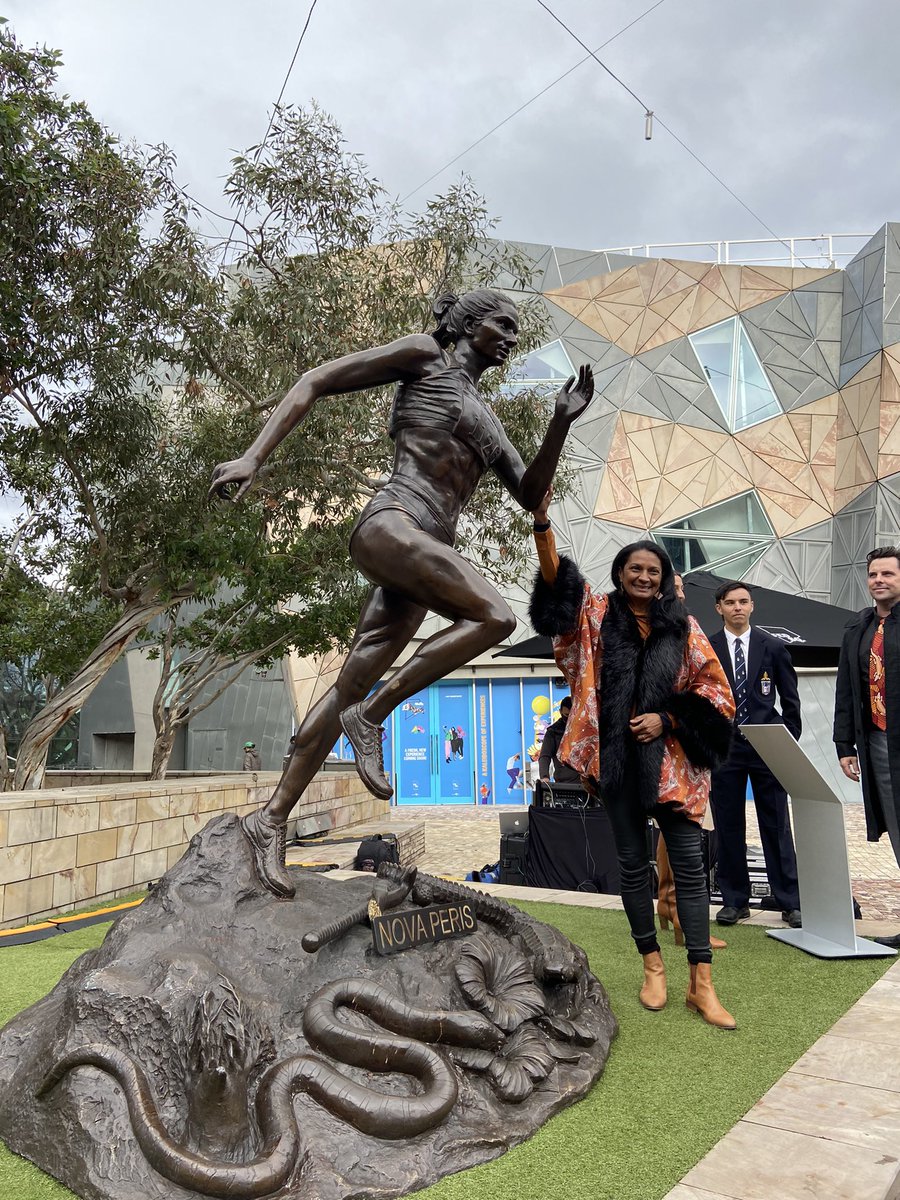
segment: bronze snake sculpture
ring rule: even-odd
[[[145,1074],[131,1056],[109,1045],[89,1044],[67,1052],[49,1072],[36,1092],[45,1098],[72,1068],[91,1065],[114,1077],[123,1089],[136,1139],[149,1164],[172,1182],[206,1195],[249,1199],[269,1195],[286,1184],[302,1151],[292,1104],[294,1096],[305,1091],[334,1114],[363,1132],[386,1139],[414,1136],[438,1124],[457,1102],[457,1078],[445,1057],[422,1041],[489,1049],[501,1044],[505,1036],[490,1020],[472,1011],[435,1011],[409,1006],[373,980],[354,977],[329,984],[311,998],[303,1014],[303,1030],[309,1044],[347,1064],[380,1072],[400,1072],[418,1079],[424,1091],[410,1096],[390,1096],[359,1084],[321,1059],[308,1054],[294,1056],[272,1066],[261,1080],[256,1099],[256,1113],[262,1141],[255,1158],[245,1163],[213,1161],[176,1144],[163,1125]],[[366,1014],[392,1033],[352,1027],[338,1020],[336,1012],[342,1005]]]

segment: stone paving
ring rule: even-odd
[[[446,874],[462,878],[470,871],[497,861],[499,856],[499,811],[508,811],[518,806],[474,807],[440,806],[404,806],[392,810],[386,822],[388,826],[395,813],[398,821],[424,821],[426,826],[426,851],[419,864],[422,870],[434,874]],[[860,932],[878,933],[883,931],[868,925],[874,921],[893,923],[900,920],[900,873],[887,836],[877,843],[867,843],[863,805],[845,805],[844,812],[850,870],[854,893],[862,908],[866,924],[860,926]],[[753,804],[747,803],[748,843],[760,845]]]

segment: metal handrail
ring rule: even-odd
[[[604,248],[598,253],[619,254],[651,258],[668,257],[660,251],[702,250],[714,254],[714,258],[696,258],[682,254],[673,257],[690,257],[692,261],[711,261],[717,264],[810,266],[810,258],[817,260],[819,264],[836,270],[839,260],[851,260],[871,237],[873,233],[843,233],[831,234],[794,236],[781,239],[735,239],[698,242],[647,243],[629,246]],[[780,247],[785,253],[752,257],[744,252],[735,252],[736,247]],[[855,243],[852,248],[840,249],[835,244],[848,241]]]

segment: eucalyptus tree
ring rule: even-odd
[[[413,215],[402,213],[345,143],[335,123],[316,107],[277,109],[266,142],[235,158],[222,201],[235,213],[234,237],[217,246],[198,233],[198,211],[178,187],[170,151],[122,144],[81,105],[56,91],[58,53],[21,47],[7,27],[0,30],[0,484],[20,498],[26,535],[16,553],[54,548],[53,585],[78,601],[97,637],[23,732],[18,748],[15,787],[40,786],[51,737],[74,715],[125,647],[187,601],[197,602],[211,646],[225,646],[234,630],[234,603],[261,616],[244,627],[235,663],[252,654],[250,630],[259,632],[258,660],[286,645],[305,653],[345,641],[352,629],[353,606],[341,603],[357,582],[339,540],[389,465],[388,394],[343,395],[320,406],[268,465],[247,504],[208,506],[205,494],[213,465],[238,455],[297,376],[318,363],[428,325],[433,295],[490,281],[526,284],[529,265],[490,240],[491,222],[473,187],[464,180]],[[466,551],[501,573],[515,568],[522,525],[498,488],[480,488],[466,524]],[[547,417],[535,397],[497,395],[505,425],[527,458]],[[298,621],[285,633],[286,591],[316,620]],[[183,620],[174,624],[171,645],[199,646]],[[526,307],[523,324],[525,348],[540,332]]]

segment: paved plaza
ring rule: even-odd
[[[386,823],[426,822],[426,851],[418,866],[428,873],[464,877],[469,871],[497,861],[499,854],[499,807],[403,806],[392,810]],[[893,932],[900,930],[900,874],[887,836],[877,843],[867,843],[864,812],[861,805],[845,805],[844,812],[851,875],[854,892],[863,912],[864,922],[858,926],[861,933],[879,933],[887,922]],[[748,843],[759,845],[754,807],[748,803],[747,812]]]

